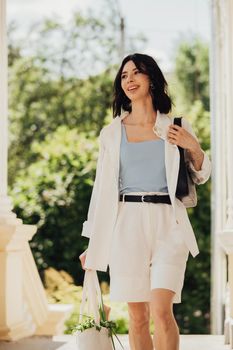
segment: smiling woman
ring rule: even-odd
[[[126,57],[123,61],[116,76],[114,84],[114,93],[115,91],[113,106],[113,112],[114,118],[121,113],[121,109],[131,112],[132,106],[131,96],[134,96],[133,99],[139,99],[146,96],[148,97],[148,90],[152,101],[155,112],[158,108],[161,113],[167,113],[171,110],[172,104],[171,98],[168,96],[167,89],[167,83],[159,67],[154,59],[147,55],[143,55],[143,59],[139,54],[134,54]]]
[[[128,303],[129,319],[129,339],[131,348],[135,350],[153,350],[153,344],[149,331],[150,313],[155,323],[154,349],[177,350],[179,345],[179,330],[174,317],[172,304],[181,302],[181,295],[189,252],[195,257],[200,252],[182,199],[176,196],[180,159],[178,147],[183,147],[192,179],[197,184],[205,183],[209,179],[211,166],[207,155],[202,150],[197,138],[188,122],[183,120],[182,127],[173,125],[174,119],[167,114],[171,111],[172,102],[167,92],[167,83],[160,69],[154,59],[147,55],[137,53],[124,57],[114,82],[113,121],[102,129],[100,135],[100,149],[94,186],[88,213],[88,220],[84,222],[82,235],[90,238],[86,254],[81,256],[83,269],[97,269],[103,271],[109,266],[110,280],[110,299],[114,301],[123,301]]]

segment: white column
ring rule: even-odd
[[[223,52],[224,37],[222,12],[220,6],[219,0],[211,0],[211,22],[212,28],[210,54],[210,75],[211,129],[211,138],[212,160],[213,167],[212,174],[212,180],[211,213],[212,218],[211,241],[211,319],[211,332],[214,334],[222,334],[223,320],[224,289],[226,284],[226,263],[225,254],[218,241],[218,235],[222,232],[226,215],[226,173],[225,140],[225,128],[226,124],[225,107],[225,76],[223,60],[224,57]]]
[[[228,186],[227,209],[227,218],[226,229],[233,233],[233,175],[233,151],[232,153],[233,145],[233,66],[233,28],[233,4],[232,0],[226,1],[225,14],[226,23],[225,28],[225,46],[224,44],[225,52],[226,80],[226,87],[227,91],[226,96],[226,111],[227,123],[226,127],[227,143],[227,180]]]
[[[225,320],[225,328],[226,342],[230,342],[232,347],[233,343],[231,320],[233,320],[233,279],[232,275],[233,263],[233,182],[232,174],[233,174],[233,107],[233,71],[232,67],[233,57],[233,28],[232,24],[233,16],[233,0],[212,0],[211,6],[212,22],[211,65],[210,83],[211,89],[212,143],[213,164],[212,185],[212,262],[212,295],[211,300],[212,332],[221,334],[223,321],[223,310],[225,306],[230,312],[230,319]],[[227,267],[229,286],[229,305],[225,305],[226,272]],[[226,264],[226,255],[228,255],[229,265]]]
[[[0,0],[0,224],[7,222],[14,222],[19,224],[23,222],[16,218],[16,214],[12,212],[13,206],[11,200],[7,195],[7,166],[8,144],[8,96],[7,67],[7,39],[6,16],[6,0]]]
[[[226,91],[225,95],[226,115],[226,127],[225,131],[226,137],[226,152],[227,188],[227,200],[226,202],[227,206],[226,219],[223,231],[219,237],[220,239],[220,243],[228,256],[228,269],[229,295],[228,305],[225,305],[229,311],[229,317],[225,319],[225,343],[229,343],[232,349],[233,347],[233,180],[232,176],[233,172],[233,120],[232,116],[233,112],[233,71],[232,67],[233,57],[233,32],[232,34],[233,27],[232,23],[233,19],[233,4],[232,0],[225,0],[225,5],[222,10],[223,11],[224,35],[223,51],[224,53],[225,81],[225,87]]]

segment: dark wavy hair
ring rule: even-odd
[[[136,53],[128,55],[124,58],[118,71],[114,81],[113,90],[113,101],[112,105],[113,109],[113,118],[121,114],[122,110],[131,112],[131,101],[125,94],[121,86],[121,76],[124,65],[129,61],[132,60],[139,71],[143,73],[148,75],[150,81],[153,85],[153,90],[150,86],[150,91],[152,98],[153,105],[155,110],[159,110],[161,114],[162,113],[168,113],[172,108],[172,101],[167,92],[168,85],[164,77],[164,76],[155,60],[150,56],[145,54]]]

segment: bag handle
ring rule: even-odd
[[[184,150],[182,147],[178,146],[178,147],[180,154],[180,163],[181,165],[181,162],[183,167],[185,163]],[[175,124],[173,125],[177,125],[181,127],[182,127],[182,117],[175,117],[173,123]]]
[[[100,325],[100,322],[99,305],[101,305],[101,291],[98,279],[97,272],[94,270],[86,270],[85,272],[83,284],[82,301],[80,306],[79,323],[81,323],[82,322],[83,314],[85,308],[86,302],[87,304],[88,308],[87,312],[89,316],[92,312],[93,313],[95,322]]]
[[[182,147],[178,146],[178,148],[180,155],[180,160],[178,177],[177,181],[176,196],[177,197],[181,199],[189,194],[188,179],[188,175],[185,161],[184,150]],[[174,124],[179,126],[182,127],[182,117],[175,117],[173,122]]]

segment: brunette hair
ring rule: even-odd
[[[163,74],[155,60],[150,56],[145,54],[136,53],[128,55],[124,58],[118,71],[114,81],[113,90],[113,101],[112,105],[113,109],[113,118],[121,114],[122,110],[131,112],[131,101],[125,94],[121,86],[121,76],[124,65],[129,61],[132,60],[139,71],[143,73],[148,75],[150,82],[150,91],[152,98],[153,105],[155,110],[158,110],[162,113],[168,113],[172,108],[172,101],[168,94],[167,89],[168,85],[165,79]]]

